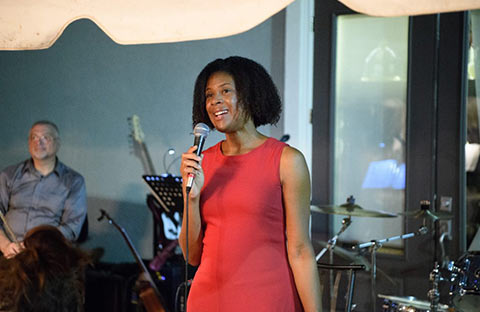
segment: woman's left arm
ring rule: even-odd
[[[298,150],[288,146],[283,149],[280,165],[280,176],[282,184],[283,200],[286,213],[286,226],[288,259],[294,276],[295,284],[305,311],[308,312],[315,312],[322,311],[321,300],[319,276],[316,264],[314,252],[309,235],[310,201],[310,177],[304,157]]]

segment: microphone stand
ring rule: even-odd
[[[379,240],[373,240],[369,242],[356,245],[351,248],[354,249],[363,249],[368,247],[371,254],[371,263],[372,267],[370,272],[371,274],[371,292],[372,308],[372,312],[376,312],[376,253],[379,248],[381,248],[384,243],[400,239],[407,239],[415,236],[427,234],[428,230],[426,226],[422,225],[418,231],[405,234],[399,236],[395,236]]]
[[[351,223],[351,217],[349,214],[349,216],[343,219],[342,222],[342,226],[341,228],[335,236],[328,240],[327,244],[320,252],[316,257],[317,264],[318,262],[326,252],[328,249],[329,253],[329,263],[333,265],[333,251],[336,245],[338,237],[346,230]],[[333,270],[330,270],[329,274],[330,286],[330,294],[333,301],[334,296],[333,295],[334,290],[333,289]]]

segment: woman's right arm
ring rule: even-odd
[[[200,191],[204,182],[203,170],[201,167],[201,162],[202,158],[194,153],[197,148],[196,146],[192,146],[186,153],[182,154],[182,161],[180,169],[183,181],[183,188],[184,208],[182,226],[179,238],[179,243],[185,259],[186,259],[186,246],[188,242],[188,263],[194,266],[199,265],[203,248],[202,240],[203,238],[203,234],[201,226],[201,221],[199,204],[200,202]],[[189,194],[187,194],[186,187],[189,174],[194,174],[195,178]],[[188,214],[189,218],[188,223],[188,241],[186,236],[186,219],[187,199],[188,201]]]

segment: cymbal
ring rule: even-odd
[[[378,298],[383,298],[399,304],[405,305],[407,307],[412,307],[416,309],[421,309],[426,311],[430,309],[430,302],[428,301],[419,300],[412,296],[402,297],[386,295],[378,294]],[[449,311],[449,306],[444,304],[439,303],[437,308],[439,312],[448,311]]]
[[[333,214],[353,216],[364,217],[374,217],[389,218],[396,217],[398,215],[387,212],[371,210],[364,209],[358,205],[350,203],[346,203],[339,206],[329,205],[325,205],[321,206],[311,205],[311,212],[317,212],[329,214]]]
[[[366,272],[367,271],[369,271],[371,266],[370,265],[369,261],[368,261],[362,256],[357,253],[350,251],[347,250],[339,246],[335,246],[333,250],[334,254],[335,254],[344,259],[354,264],[360,264],[365,265]],[[322,248],[326,248],[328,243],[323,241],[315,240],[315,243],[319,245]],[[324,255],[324,257],[327,256],[327,255]],[[328,254],[328,250],[327,253]]]
[[[421,210],[408,211],[400,213],[398,214],[408,217],[417,218],[428,217],[434,220],[434,221],[439,220],[448,220],[453,218],[453,214],[451,212],[445,211],[439,211],[433,212],[428,209],[419,209]]]

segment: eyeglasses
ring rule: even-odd
[[[41,142],[45,143],[49,143],[53,142],[56,138],[50,135],[44,135],[40,136],[34,134],[29,136],[29,140],[36,143],[41,141]]]

